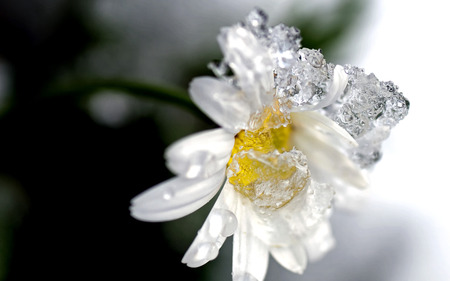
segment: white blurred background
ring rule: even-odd
[[[384,149],[384,158],[376,168],[372,176],[372,203],[366,216],[375,218],[381,228],[384,223],[394,225],[401,231],[408,233],[407,237],[397,238],[399,244],[403,244],[404,250],[397,272],[396,280],[450,280],[450,211],[449,196],[448,167],[450,135],[446,129],[450,120],[448,106],[450,102],[449,90],[444,86],[449,74],[450,56],[447,51],[450,47],[447,31],[450,21],[448,14],[450,7],[447,2],[434,0],[428,1],[384,1],[376,2],[373,24],[369,25],[364,38],[367,43],[367,49],[363,52],[358,64],[375,73],[381,80],[393,80],[409,99],[411,103],[410,113],[403,123],[394,130]],[[382,228],[379,233],[385,232]]]

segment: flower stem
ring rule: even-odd
[[[190,111],[199,117],[204,120],[209,120],[195,105],[190,99],[186,91],[177,88],[139,82],[120,79],[98,79],[100,80],[81,81],[61,86],[53,87],[48,91],[46,91],[45,97],[72,96],[80,96],[104,90],[116,90],[141,98],[149,98],[177,105]]]

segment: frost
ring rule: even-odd
[[[230,182],[234,185],[236,190],[250,199],[254,205],[260,208],[277,209],[283,206],[293,199],[297,193],[304,189],[309,184],[310,174],[307,165],[306,158],[303,153],[294,149],[290,151],[281,153],[276,150],[266,153],[252,150],[246,151],[241,151],[235,155],[231,164],[228,170],[228,177]]]
[[[325,109],[325,113],[334,120],[350,134],[356,139],[359,145],[357,149],[350,151],[354,161],[358,163],[361,167],[369,167],[376,163],[381,157],[381,144],[388,136],[391,129],[408,114],[409,106],[409,102],[391,81],[385,82],[379,81],[374,74],[365,74],[364,70],[355,66],[345,65],[345,71],[348,75],[348,84],[344,92],[335,104]]]

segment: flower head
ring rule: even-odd
[[[226,237],[234,234],[233,253],[233,280],[263,280],[266,272],[269,253],[286,269],[301,274],[308,261],[319,258],[334,245],[329,220],[333,196],[346,188],[364,188],[367,184],[365,170],[379,160],[382,141],[386,139],[391,128],[407,115],[409,103],[391,82],[380,82],[373,74],[367,75],[358,67],[334,65],[326,62],[321,52],[301,47],[300,31],[282,24],[272,27],[267,26],[267,17],[261,10],[255,9],[249,14],[244,22],[221,30],[218,41],[224,55],[222,63],[209,65],[218,78],[202,77],[193,80],[189,89],[192,100],[222,128],[195,134],[173,143],[166,151],[167,167],[177,176],[146,191],[132,200],[131,212],[135,218],[147,221],[162,221],[176,219],[195,211],[206,203],[220,190],[220,194],[213,208],[182,261],[192,267],[198,267],[215,258]]]

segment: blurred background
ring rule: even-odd
[[[448,159],[450,158],[447,107],[450,97],[444,82],[448,79],[450,59],[447,31],[450,21],[446,1],[373,0],[264,1],[102,0],[79,1],[69,0],[0,0],[0,280],[26,280],[41,278],[48,280],[121,278],[127,280],[154,280],[163,277],[168,280],[231,280],[231,239],[227,240],[217,259],[200,268],[190,269],[179,262],[207,216],[211,204],[184,218],[165,223],[144,223],[130,218],[128,209],[130,199],[147,188],[172,176],[164,166],[163,151],[172,141],[191,133],[215,126],[190,103],[186,90],[191,79],[200,75],[213,75],[206,67],[208,62],[223,58],[215,39],[220,28],[240,21],[256,4],[268,13],[271,26],[280,22],[300,28],[304,47],[322,49],[327,61],[339,64],[353,64],[375,73],[380,80],[393,80],[411,102],[410,115],[397,126],[384,146],[384,157],[372,172],[372,187],[359,202],[357,211],[335,210],[332,221],[337,246],[323,260],[310,264],[302,277],[289,273],[272,260],[266,280],[343,280],[348,281],[371,280],[450,280],[450,241]]]

